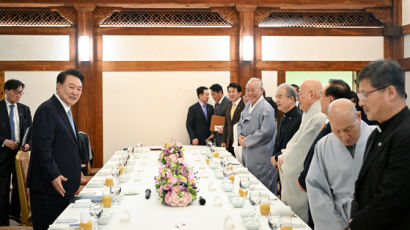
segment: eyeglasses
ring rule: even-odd
[[[385,89],[386,88],[391,85],[386,85],[381,87],[380,87],[370,91],[366,92],[360,92],[357,94],[358,98],[362,100],[366,100],[369,95],[374,92]]]
[[[13,93],[16,95],[22,95],[20,96],[24,95],[24,92],[22,91],[13,90]]]

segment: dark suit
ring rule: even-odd
[[[92,159],[90,159],[90,153],[91,151],[91,156],[93,156],[93,152],[90,145],[89,135],[83,132],[78,132],[78,138],[80,146],[81,160],[81,164],[86,166],[80,168],[83,173],[85,177],[86,176],[88,175],[88,164],[92,165]]]
[[[350,227],[352,230],[363,229],[369,229],[376,230],[380,229],[399,230],[406,230],[410,229],[410,168],[410,112],[407,107],[387,121],[379,125],[381,130],[375,129],[368,139],[364,155],[363,164],[357,180],[355,184],[355,196],[352,205],[352,211]]]
[[[10,209],[10,214],[16,217],[20,218],[20,208],[18,190],[15,167],[15,157],[18,149],[12,150],[5,146],[0,148],[0,225],[9,225],[9,207]],[[11,139],[11,134],[9,116],[5,99],[0,102],[0,145],[2,145],[6,139]],[[20,103],[17,103],[17,107],[19,119],[19,123],[20,141],[22,141],[27,127],[31,127],[32,119],[29,107]],[[13,178],[12,182],[13,188],[11,200],[11,204],[9,206],[10,179],[11,173]]]
[[[221,116],[225,116],[227,109],[227,107],[230,102],[230,100],[226,97],[224,96],[220,103],[216,104],[215,105],[214,114],[217,115]],[[214,132],[217,146],[221,146],[222,140],[222,134],[217,133],[219,132]]]
[[[50,99],[41,104],[36,111],[33,122],[32,143],[32,150],[28,172],[27,185],[30,189],[31,203],[33,223],[34,229],[47,229],[49,224],[51,224],[68,205],[70,200],[78,189],[80,184],[81,172],[80,150],[76,132],[74,132],[70,124],[67,114],[62,105],[54,94]],[[65,195],[63,198],[54,188],[51,182],[60,175],[65,176],[68,180],[62,183],[65,190]]]
[[[235,155],[234,150],[232,145],[233,141],[233,127],[238,121],[239,123],[240,117],[242,112],[245,107],[245,105],[242,98],[236,107],[232,118],[231,120],[231,116],[232,102],[229,103],[226,110],[224,127],[222,140],[226,145],[226,149],[234,155]]]
[[[207,118],[206,118],[199,101],[191,106],[190,107],[188,111],[186,123],[186,127],[190,138],[190,142],[192,143],[192,140],[197,138],[199,141],[199,145],[204,145],[206,144],[205,140],[210,136],[210,128],[211,116],[213,115],[214,111],[213,107],[211,105],[207,104],[206,103],[207,113]]]

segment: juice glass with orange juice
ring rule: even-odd
[[[92,222],[90,217],[88,213],[84,212],[81,212],[80,217],[80,227],[84,230],[92,230]]]
[[[114,185],[114,181],[112,177],[108,177],[106,178],[105,179],[105,186],[109,187]]]

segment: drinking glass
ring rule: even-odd
[[[92,202],[90,203],[89,212],[90,216],[91,216],[96,220],[97,220],[102,216],[103,210],[103,203],[101,202]]]
[[[280,230],[281,217],[280,214],[272,212],[270,212],[268,216],[268,224],[270,228],[270,229],[275,230]]]
[[[111,187],[110,190],[111,188],[111,193],[114,199],[114,202],[117,203],[119,202],[119,196],[121,192],[121,185],[120,187],[119,183],[115,183],[114,186]]]
[[[249,201],[252,206],[254,206],[254,212],[257,213],[256,210],[256,206],[260,204],[261,200],[261,195],[259,191],[251,191],[250,195],[249,196]]]
[[[105,208],[110,208],[112,205],[112,196],[110,192],[110,190],[106,189],[104,189],[102,193],[103,194],[102,199],[104,209]]]
[[[287,215],[282,215],[281,218],[280,230],[292,230],[293,228],[292,221],[292,217]]]
[[[239,190],[239,195],[242,197],[246,198],[248,193],[248,189],[250,185],[249,177],[245,176],[241,176],[240,178],[239,185],[240,189]]]
[[[260,211],[261,215],[265,216],[269,216],[268,215],[270,211],[270,204],[269,195],[265,196],[262,194],[261,194]]]
[[[88,213],[84,212],[81,212],[80,215],[80,225],[81,229],[86,230],[92,230],[92,222]]]

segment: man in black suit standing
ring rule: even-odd
[[[211,95],[215,102],[214,113],[216,115],[221,116],[225,116],[228,104],[230,101],[226,96],[225,98],[224,94],[222,86],[218,84],[214,84],[210,87],[211,91]],[[215,137],[217,146],[221,146],[222,141],[223,127],[216,132],[213,133]]]
[[[231,102],[228,104],[225,115],[225,121],[223,131],[223,135],[222,142],[221,146],[226,148],[234,157],[235,155],[234,149],[232,145],[233,141],[233,128],[236,123],[239,122],[240,116],[242,112],[245,107],[243,100],[241,100],[241,86],[236,83],[230,83],[227,88],[228,92],[228,96]]]
[[[194,145],[205,145],[207,141],[214,137],[210,131],[210,126],[211,118],[214,112],[213,107],[207,103],[209,99],[209,93],[208,88],[202,86],[196,89],[199,101],[191,106],[188,111],[186,123],[186,127],[189,135],[191,144]]]
[[[0,151],[0,225],[9,225],[9,216],[16,220],[20,220],[20,209],[18,189],[15,166],[15,158],[16,154],[19,149],[26,151],[30,149],[30,144],[26,142],[25,146],[21,146],[25,132],[31,125],[32,121],[30,109],[25,105],[19,103],[25,86],[20,80],[11,79],[6,81],[4,87],[5,99],[0,101],[0,142],[1,146]],[[11,199],[11,204],[9,204],[10,196],[10,180],[12,174],[13,189]]]
[[[30,190],[31,206],[33,225],[34,229],[38,230],[47,229],[68,205],[79,187],[81,178],[81,170],[80,151],[77,130],[70,107],[77,103],[81,96],[84,78],[83,74],[79,70],[73,69],[69,69],[60,73],[57,77],[57,91],[51,98],[40,105],[35,114],[33,122],[32,143],[32,149],[28,173],[27,184]]]
[[[410,113],[405,100],[407,96],[405,91],[403,71],[397,62],[389,60],[378,60],[366,65],[358,75],[360,107],[361,105],[370,120],[376,120],[379,124],[369,137],[364,155],[363,164],[355,185],[355,195],[352,203],[350,228],[354,230],[361,229],[369,229],[376,230],[380,229],[399,230],[410,229],[410,177]]]

